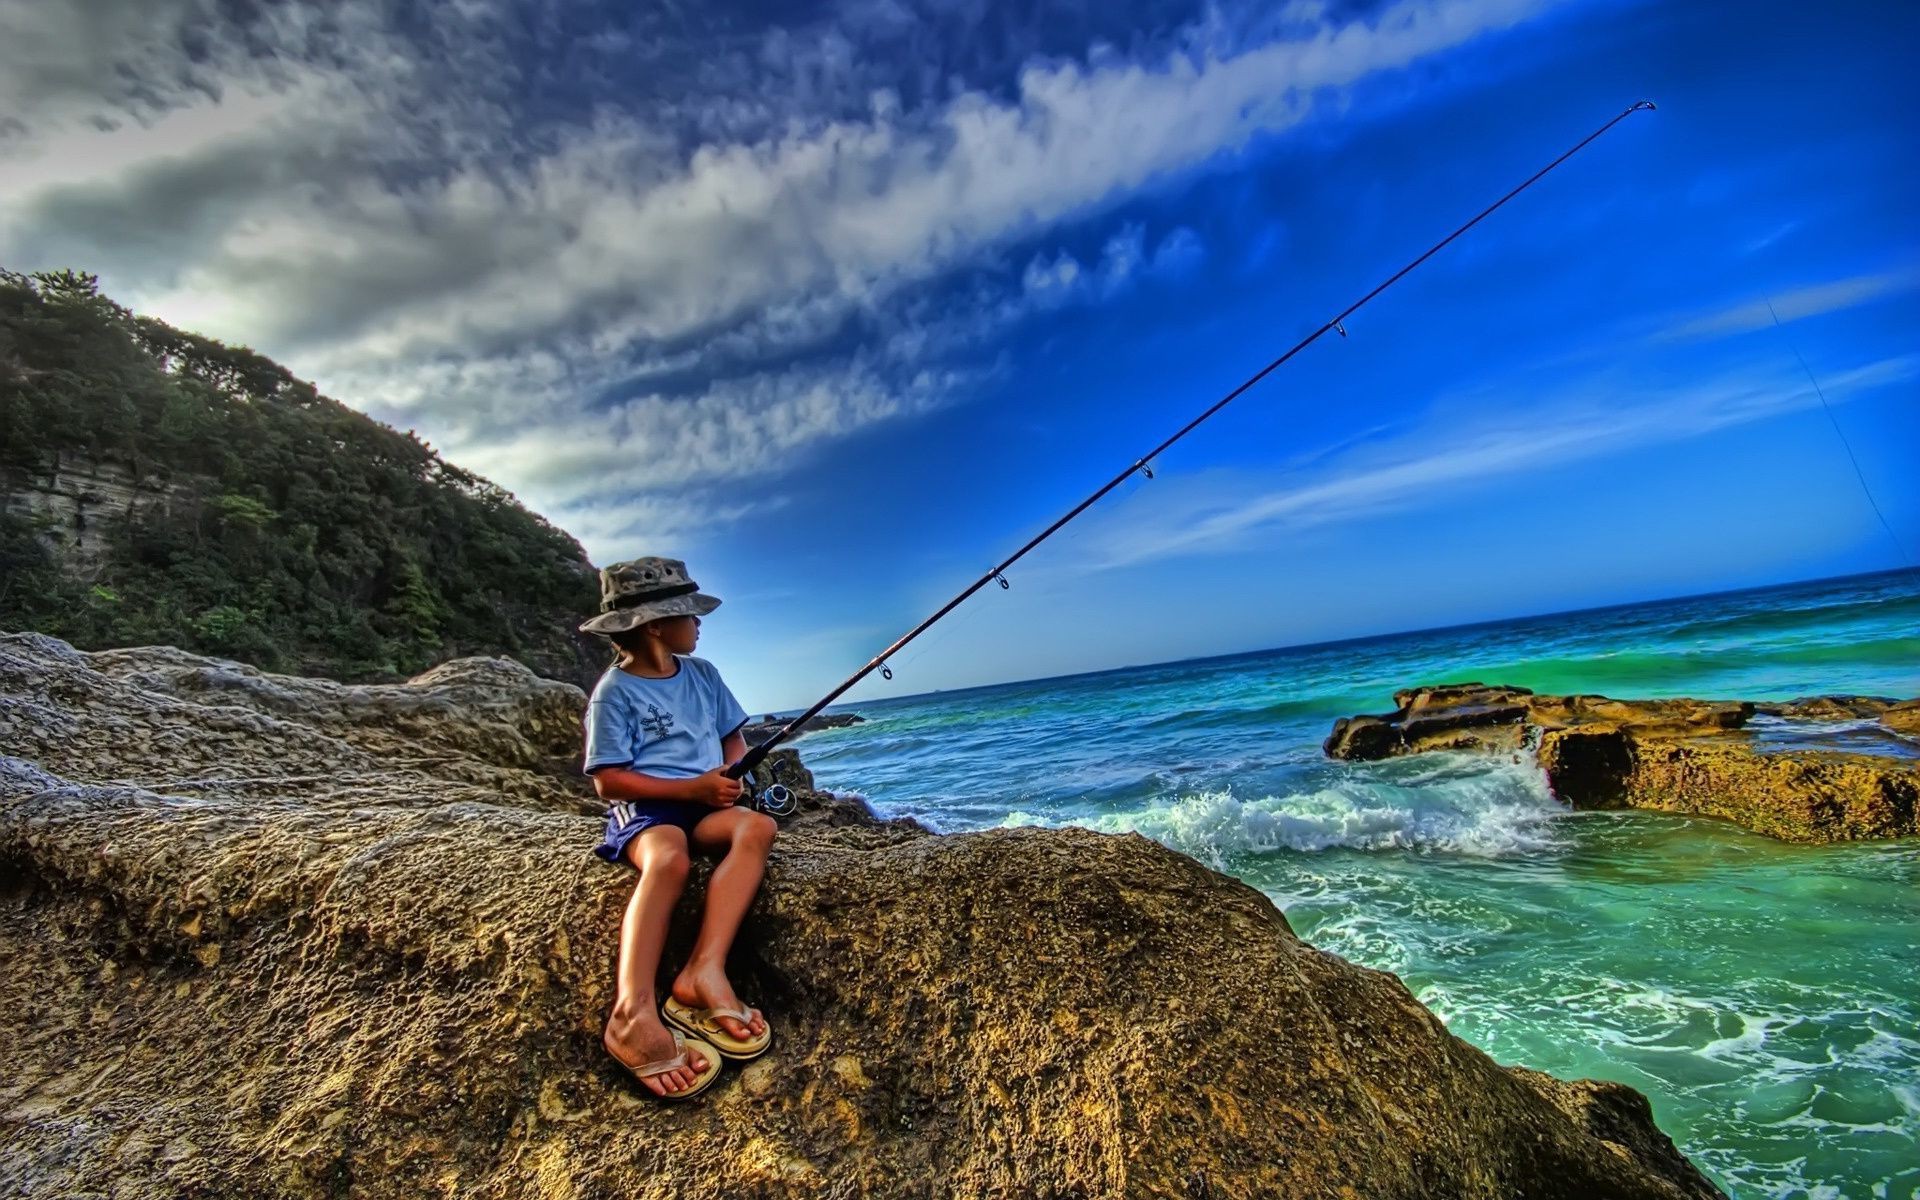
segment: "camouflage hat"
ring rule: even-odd
[[[647,557],[611,565],[600,571],[602,597],[600,614],[579,625],[582,632],[607,634],[631,630],[659,618],[685,615],[704,616],[722,604],[718,598],[699,593],[697,584],[689,578],[684,561],[658,557]]]

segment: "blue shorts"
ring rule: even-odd
[[[701,804],[671,801],[622,801],[610,806],[602,844],[594,848],[594,853],[608,862],[618,864],[625,861],[624,852],[629,842],[647,829],[659,825],[670,825],[680,828],[690,836],[695,825],[717,810]]]

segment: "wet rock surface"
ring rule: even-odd
[[[689,1106],[657,1105],[598,1048],[628,874],[589,857],[599,827],[580,783],[546,767],[576,752],[561,716],[581,699],[503,664],[468,659],[396,688],[352,688],[272,677],[171,653],[81,654],[51,639],[0,635],[0,942],[9,968],[0,978],[0,1194],[129,1196],[980,1197],[1703,1197],[1717,1194],[1653,1125],[1645,1099],[1628,1088],[1502,1067],[1454,1037],[1397,981],[1301,943],[1265,896],[1139,837],[1031,828],[942,837],[808,789],[803,816],[785,827],[732,967],[743,993],[766,1008],[777,1030],[774,1050]],[[697,877],[668,951],[669,970],[687,948]],[[791,787],[811,784],[790,752],[774,763]]]
[[[1920,701],[1858,696],[1815,697],[1780,703],[1678,699],[1627,701],[1594,695],[1537,695],[1525,689],[1469,683],[1397,691],[1394,713],[1339,719],[1323,747],[1331,758],[1366,760],[1436,750],[1535,755],[1557,796],[1577,809],[1642,808],[1722,817],[1783,841],[1823,842],[1915,836],[1920,825]]]

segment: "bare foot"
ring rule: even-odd
[[[603,1034],[603,1045],[614,1058],[630,1070],[648,1063],[673,1057],[676,1052],[673,1034],[650,1008],[626,1018],[610,1015]],[[693,1086],[708,1066],[705,1056],[689,1047],[687,1065],[668,1072],[639,1079],[642,1084],[659,1096],[681,1092]]]
[[[734,990],[721,965],[705,967],[689,962],[676,978],[671,989],[672,995],[682,1003],[699,1008],[725,1008],[737,1010],[744,1007]],[[759,1009],[752,1009],[750,1022],[744,1024],[730,1016],[716,1016],[717,1023],[732,1036],[745,1040],[759,1037],[768,1027]]]

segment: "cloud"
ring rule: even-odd
[[[516,496],[572,531],[596,561],[606,561],[641,539],[654,546],[710,537],[717,529],[773,511],[786,502],[779,494],[743,501],[737,484],[784,475],[815,445],[882,422],[908,419],[952,402],[992,376],[992,367],[927,367],[901,374],[872,354],[858,353],[853,358],[714,380],[695,392],[679,394],[645,390],[600,404],[574,404],[575,389],[602,390],[610,377],[590,366],[579,372],[557,357],[527,371],[518,364],[483,368],[481,395],[514,395],[519,403],[477,404],[444,420],[433,440],[446,457],[490,479],[511,479]],[[454,363],[446,372],[449,380],[468,373],[469,368]]]
[[[1804,224],[1804,219],[1795,218],[1775,225],[1762,234],[1745,244],[1741,249],[1742,254],[1750,255],[1759,253],[1798,231]]]
[[[1789,290],[1771,297],[1771,312],[1766,297],[1679,321],[1659,335],[1660,340],[1682,341],[1715,339],[1770,327],[1776,313],[1782,323],[1849,309],[1920,288],[1920,264],[1882,273],[1863,275]]]
[[[1406,63],[1523,16],[1532,4],[1502,0],[1485,4],[1402,2],[1373,23],[1323,27],[1313,36],[1211,61],[1175,51],[1157,63],[1037,64],[1024,73],[1011,100],[968,91],[934,109],[907,113],[878,104],[864,119],[793,123],[753,141],[701,145],[680,160],[640,115],[606,115],[589,127],[565,131],[552,151],[507,175],[479,163],[398,193],[384,185],[279,191],[268,213],[211,241],[152,302],[160,312],[186,311],[219,329],[249,323],[275,343],[306,345],[350,339],[364,352],[392,356],[564,332],[592,311],[616,311],[628,337],[656,341],[696,335],[765,304],[812,292],[875,303],[896,286],[1148,186],[1304,119],[1318,93]],[[88,228],[133,227],[153,180],[131,163],[129,185],[96,205]],[[169,169],[200,172],[211,186],[229,175],[233,147],[185,138]],[[30,224],[62,229],[72,194],[54,186],[20,199]],[[169,119],[182,126],[231,123],[217,103]],[[277,140],[289,132],[269,123],[261,135]]]
[[[1150,255],[1146,252],[1144,228],[1138,224],[1128,224],[1107,241],[1097,259],[1085,265],[1065,250],[1033,257],[1023,273],[1021,296],[1009,301],[1021,314],[1034,309],[1053,309],[1076,303],[1096,303],[1117,297],[1145,275],[1179,278],[1188,274],[1205,258],[1205,246],[1197,233],[1186,227],[1177,227],[1162,238]]]
[[[1468,487],[1654,443],[1682,440],[1814,406],[1818,399],[1799,376],[1755,371],[1622,404],[1619,391],[1603,376],[1562,392],[1529,399],[1529,413],[1553,413],[1552,422],[1443,419],[1397,430],[1391,440],[1364,439],[1338,455],[1303,460],[1303,474],[1277,488],[1268,483],[1277,472],[1216,471],[1184,477],[1172,471],[1121,506],[1110,508],[1071,558],[1047,567],[1068,576],[1185,555],[1245,552],[1255,541],[1318,526],[1344,523],[1417,506],[1441,489]],[[1825,383],[1828,399],[1839,402],[1873,388],[1920,379],[1920,354],[1877,360],[1837,374]],[[1492,403],[1485,411],[1509,414],[1516,406]]]
[[[474,434],[455,429],[446,448],[481,474],[510,469],[544,495],[563,504],[611,488],[671,489],[705,485],[751,475],[816,440],[840,436],[859,428],[931,409],[958,389],[960,373],[924,371],[901,382],[889,381],[859,361],[831,370],[801,369],[718,382],[691,398],[648,393],[583,413],[557,414],[504,440],[502,428],[483,427]]]
[[[1108,240],[1096,262],[1084,266],[1076,257],[1065,251],[1033,257],[1023,273],[1021,304],[1041,308],[1057,308],[1073,302],[1109,298],[1128,287],[1145,261],[1143,229],[1137,225],[1130,225]]]
[[[1194,230],[1183,226],[1173,230],[1163,239],[1154,252],[1150,268],[1155,274],[1171,277],[1183,277],[1195,271],[1205,259],[1206,249],[1204,242]]]
[[[529,0],[466,0],[416,30],[375,0],[239,9],[205,0],[51,6],[0,0],[10,37],[0,56],[9,120],[0,130],[0,259],[14,266],[96,269],[112,293],[172,322],[263,348],[358,407],[421,430],[451,455],[569,521],[586,496],[629,495],[695,512],[703,479],[797,463],[807,448],[953,400],[981,368],[948,360],[1016,322],[1068,303],[1100,303],[1149,274],[1175,279],[1206,252],[1192,230],[1175,229],[1149,250],[1139,227],[1121,228],[1091,263],[1060,253],[1032,256],[1013,293],[966,278],[1065,225],[1086,221],[1295,126],[1369,76],[1405,67],[1531,17],[1543,0],[1399,0],[1360,18],[1308,3],[1243,19],[1218,12],[1130,54],[1098,45],[1068,56],[1031,47],[973,81],[942,76],[930,46],[911,62],[863,53],[863,35],[913,45],[915,16],[882,3],[842,28],[772,30],[742,50],[676,40],[668,15],[637,13],[585,32],[576,13]],[[978,305],[958,314],[934,297],[943,288]]]
[[[785,500],[776,498],[760,502],[738,501],[712,488],[662,495],[630,490],[591,495],[567,507],[567,529],[588,551],[594,562],[607,563],[630,557],[637,544],[652,548],[647,552],[684,557],[716,527],[761,518],[784,506]]]

